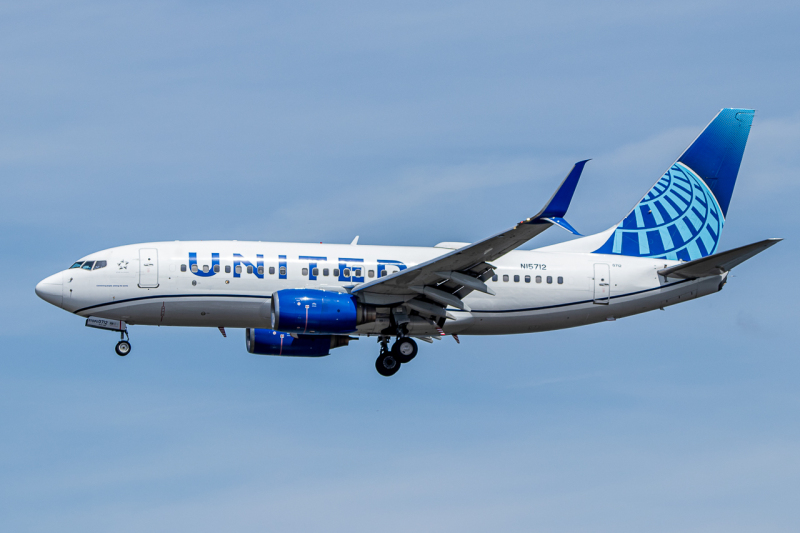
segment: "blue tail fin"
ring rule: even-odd
[[[722,110],[661,178],[624,220],[618,224],[608,239],[595,253],[612,254],[689,261],[713,254],[717,248],[754,115],[753,110],[727,108]]]

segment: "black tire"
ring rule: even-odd
[[[392,352],[400,363],[404,364],[409,362],[414,359],[418,352],[418,347],[415,341],[411,338],[407,337],[403,337],[396,341],[392,348]]]
[[[400,369],[401,363],[396,358],[392,352],[384,353],[379,356],[376,361],[376,368],[379,374],[388,377],[393,375]]]
[[[116,353],[120,356],[126,356],[131,350],[131,346],[129,342],[124,340],[118,342],[115,348]]]

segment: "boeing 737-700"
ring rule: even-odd
[[[86,319],[85,325],[120,332],[116,352],[123,357],[131,351],[127,325],[179,326],[245,329],[246,346],[249,353],[280,356],[323,356],[359,337],[376,337],[381,349],[375,365],[380,375],[391,376],[418,354],[417,340],[430,342],[443,336],[502,335],[554,330],[619,319],[716,293],[724,287],[731,269],[781,240],[770,239],[719,253],[718,247],[754,114],[752,109],[723,109],[621,222],[600,233],[532,250],[517,249],[553,225],[578,234],[564,218],[586,162],[577,162],[543,209],[503,232],[474,243],[444,242],[431,248],[359,245],[357,239],[348,245],[226,241],[156,242],[115,247],[88,255],[36,285],[36,294],[47,302]]]

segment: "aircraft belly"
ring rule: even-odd
[[[269,298],[164,298],[115,304],[110,306],[80,312],[80,316],[94,316],[118,320],[123,320],[132,325],[180,326],[193,327],[269,328],[269,317],[264,317],[264,304],[269,304]]]
[[[563,329],[600,322],[611,321],[625,317],[650,311],[717,292],[724,276],[671,284],[665,287],[650,287],[614,296],[608,305],[598,305],[589,300],[562,300],[560,305],[551,307],[528,308],[494,309],[487,313],[473,308],[473,319],[469,327],[458,333],[465,335],[494,335],[527,333]]]

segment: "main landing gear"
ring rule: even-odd
[[[120,356],[126,356],[131,350],[131,345],[129,341],[129,336],[128,340],[124,340],[127,334],[126,330],[121,333],[121,340],[117,344],[115,348],[116,353]]]
[[[386,377],[394,375],[400,368],[401,364],[410,362],[418,353],[418,348],[416,343],[412,338],[406,337],[399,337],[390,350],[388,347],[389,337],[380,337],[379,341],[381,344],[380,354],[376,361],[376,368],[379,374]]]

